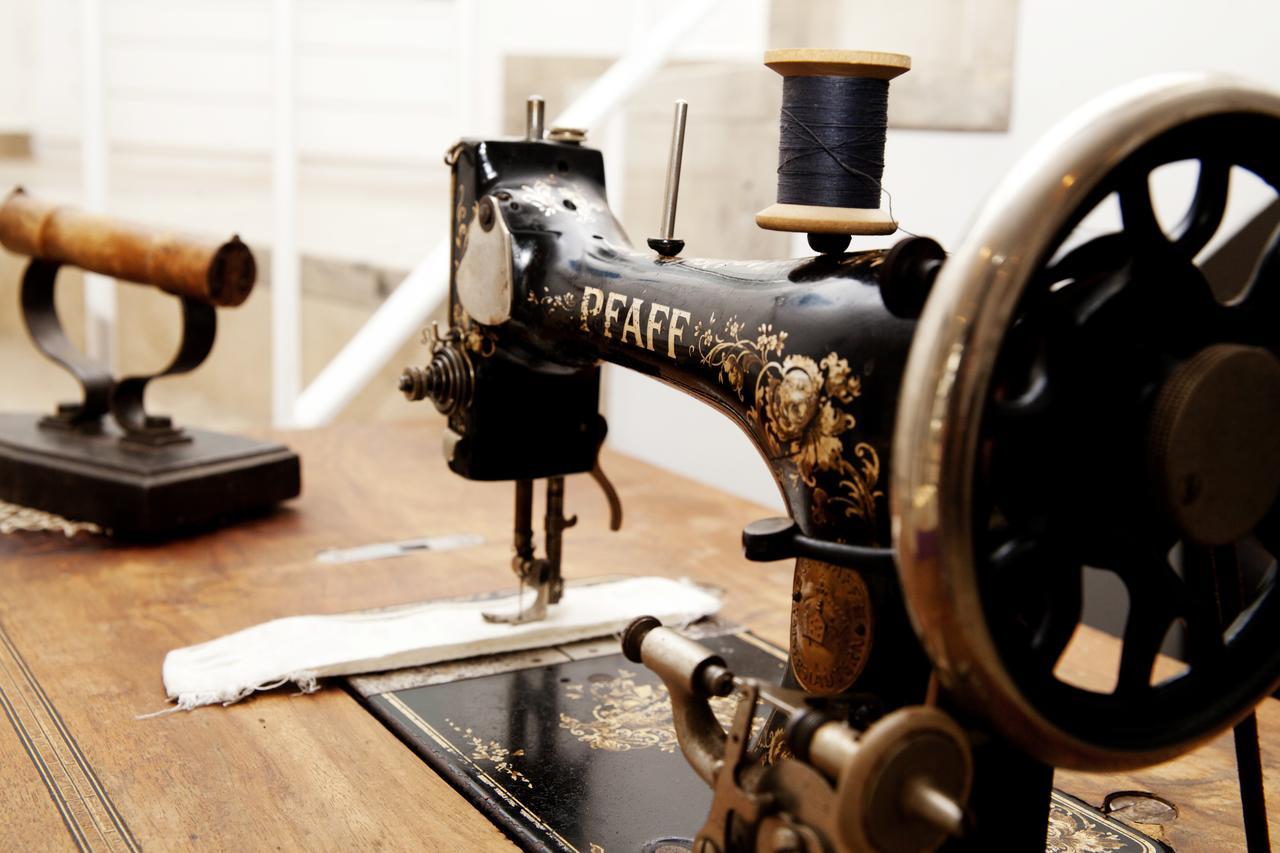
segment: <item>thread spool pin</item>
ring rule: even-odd
[[[541,141],[544,137],[544,127],[545,101],[541,96],[533,95],[527,99],[526,112],[526,138],[531,141]]]
[[[648,245],[663,258],[674,258],[684,249],[684,241],[674,237],[674,229],[676,214],[688,104],[684,99],[677,99],[674,105],[673,127],[668,167],[664,192],[664,202],[659,237],[647,239]]]

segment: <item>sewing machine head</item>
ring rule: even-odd
[[[694,711],[680,734],[687,757],[716,788],[722,823],[703,830],[721,848],[755,844],[763,826],[797,832],[801,849],[854,849],[865,835],[798,816],[797,785],[829,791],[833,810],[848,807],[840,763],[900,708],[958,719],[919,729],[955,755],[952,775],[924,793],[908,785],[898,827],[931,827],[907,847],[931,847],[987,810],[1046,802],[1052,764],[1094,770],[1164,761],[1234,724],[1280,682],[1280,599],[1272,573],[1256,587],[1242,585],[1234,550],[1243,539],[1273,554],[1280,545],[1280,363],[1273,315],[1280,293],[1280,250],[1275,239],[1226,247],[1252,253],[1248,279],[1214,293],[1203,251],[1221,224],[1231,166],[1243,167],[1280,189],[1280,97],[1205,77],[1162,78],[1105,100],[1054,132],[1002,185],[949,258],[931,239],[908,237],[887,251],[844,251],[850,234],[885,233],[897,226],[877,209],[798,203],[794,183],[758,219],[765,226],[809,232],[818,256],[781,262],[685,259],[673,228],[684,110],[678,112],[662,231],[647,248],[633,245],[607,206],[602,157],[571,130],[542,131],[541,104],[531,104],[528,139],[461,141],[447,156],[454,173],[451,326],[435,338],[430,365],[406,371],[401,387],[412,399],[431,398],[449,421],[445,452],[451,469],[466,477],[517,482],[516,571],[540,591],[534,619],[558,598],[564,476],[599,471],[597,454],[607,428],[598,411],[600,362],[607,361],[650,375],[717,407],[745,431],[773,472],[790,516],[748,525],[743,541],[752,559],[796,558],[789,677],[816,705],[726,675],[708,680],[706,660],[646,629],[630,639],[632,656],[655,667],[692,706],[736,684],[755,702],[821,711],[822,721],[794,734],[795,760],[818,768],[814,777],[794,772],[718,774],[746,754]],[[1114,691],[1078,688],[1055,669],[1081,619],[1082,575],[1087,565],[1119,576],[1132,602]],[[773,55],[787,82],[829,77],[886,80],[905,69],[893,56]],[[1195,197],[1183,226],[1166,234],[1153,213],[1148,177],[1158,166],[1183,159],[1200,163]],[[1182,675],[1160,682],[1152,674],[1165,634],[1179,620],[1187,629],[1189,662]],[[531,523],[532,479],[548,478],[547,556],[534,558]],[[1079,242],[1079,222],[1110,198],[1119,198],[1120,221],[1112,232]],[[812,752],[813,733],[834,720],[821,749]],[[1029,783],[993,799],[1011,775]]]

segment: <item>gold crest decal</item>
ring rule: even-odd
[[[869,592],[865,582],[857,571],[802,558],[797,563],[793,584],[793,601],[791,627],[791,659],[794,672],[801,687],[809,692],[825,695],[840,693],[853,685],[863,671],[871,648],[873,635],[873,612]]]
[[[674,753],[678,746],[669,694],[665,685],[639,682],[635,673],[620,668],[614,677],[604,674],[593,676],[586,684],[570,683],[564,687],[565,698],[572,700],[591,700],[590,718],[579,718],[566,713],[560,713],[560,727],[593,749],[620,752],[657,747],[661,752]],[[713,713],[723,727],[729,728],[732,724],[737,702],[735,697],[714,697],[710,701]],[[752,735],[757,734],[763,722],[760,717],[753,721]]]

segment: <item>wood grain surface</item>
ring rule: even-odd
[[[303,456],[303,497],[272,515],[164,545],[132,546],[93,537],[23,532],[0,537],[0,771],[0,849],[364,848],[444,850],[510,848],[499,832],[345,692],[333,686],[303,698],[281,690],[235,705],[137,720],[137,716],[166,708],[160,669],[165,652],[282,615],[344,611],[510,588],[511,486],[468,482],[446,471],[436,426],[338,427],[280,436]],[[750,564],[739,553],[740,528],[766,510],[632,460],[607,452],[603,458],[627,509],[623,531],[608,532],[605,500],[586,476],[569,478],[566,509],[582,520],[566,534],[565,574],[570,578],[615,573],[689,576],[726,589],[725,615],[785,646],[791,581],[790,564]],[[1175,762],[1120,777],[1059,773],[1058,785],[1096,805],[1110,790],[1151,790],[1178,805],[1181,816],[1165,828],[1144,827],[1183,851],[1243,848],[1229,736]],[[474,548],[344,564],[320,564],[314,557],[323,549],[458,532],[481,533],[486,543]],[[1274,701],[1261,714],[1265,765],[1280,756]],[[1084,630],[1084,660],[1103,659],[1112,639]],[[1280,800],[1269,798],[1271,816],[1280,815]]]

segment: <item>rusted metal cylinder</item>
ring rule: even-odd
[[[219,243],[127,222],[109,216],[85,212],[69,206],[57,206],[32,197],[20,187],[11,192],[0,207],[0,244],[12,252],[67,264],[137,284],[152,285],[166,292],[219,306],[235,306],[244,302],[252,290],[256,276],[256,266],[250,249],[234,235],[228,242]]]

